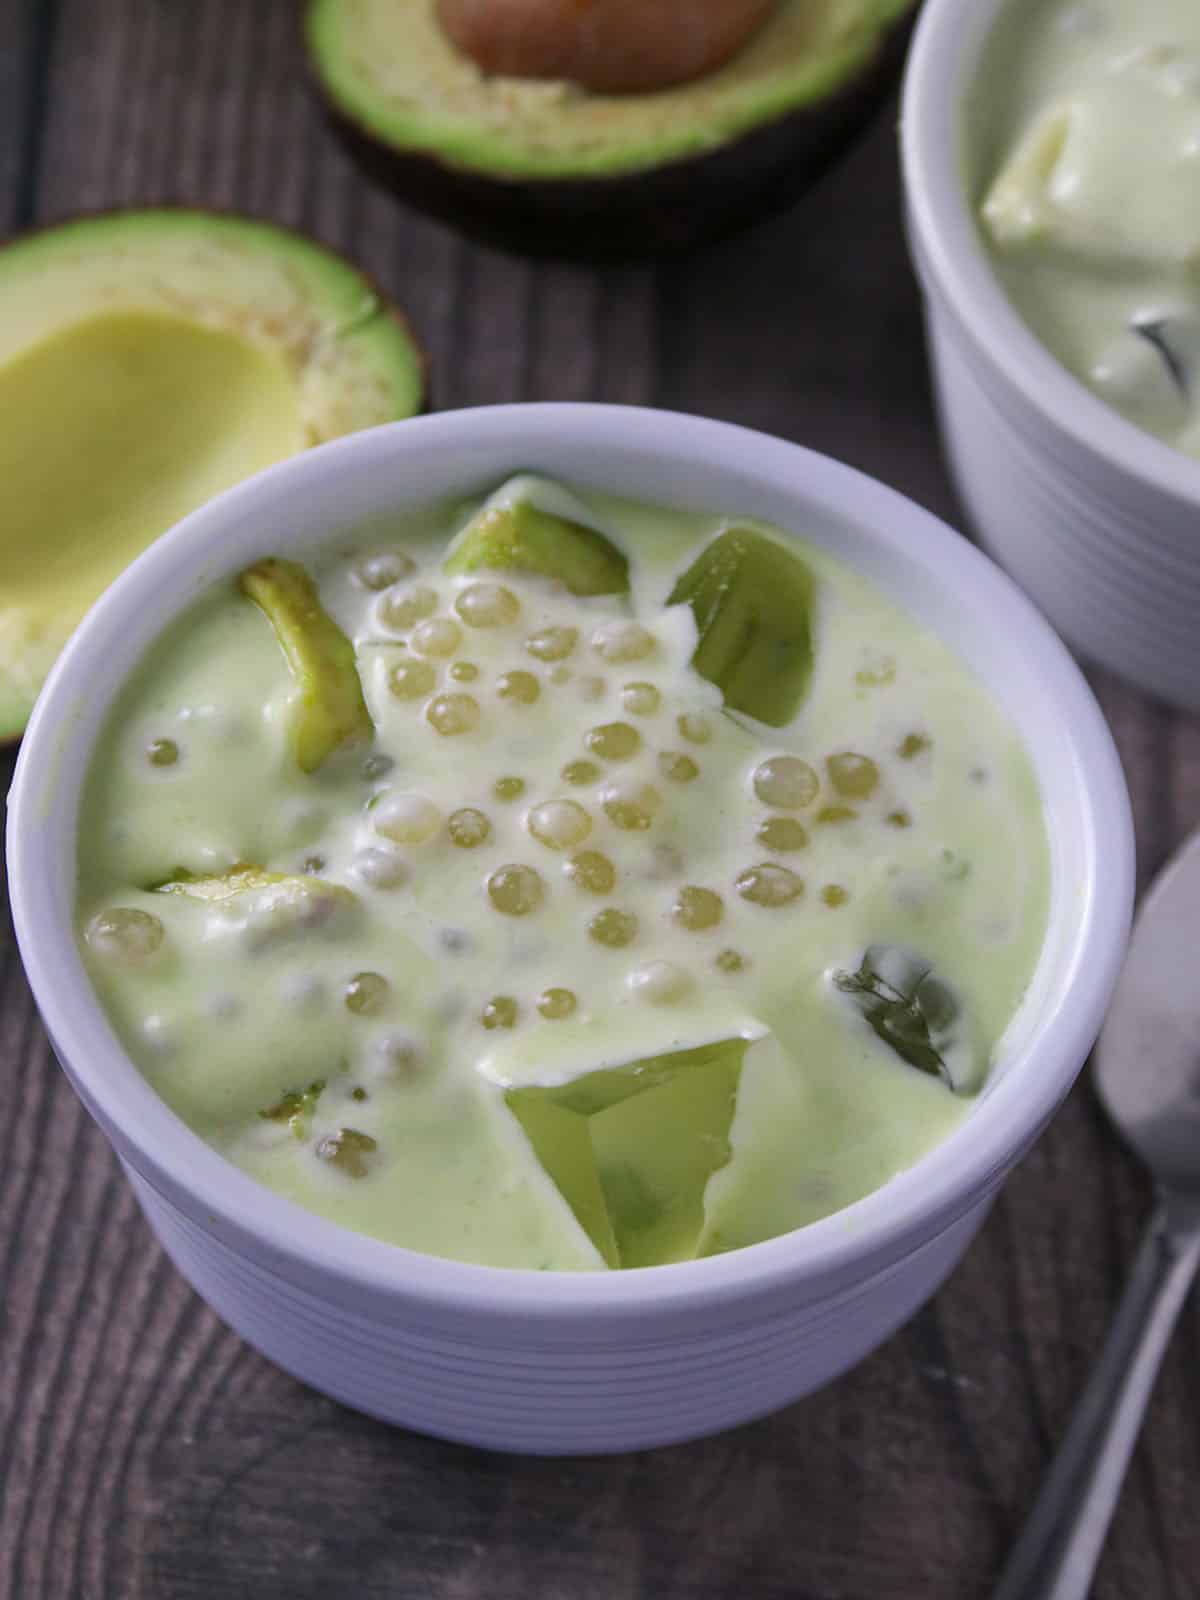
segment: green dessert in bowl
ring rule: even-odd
[[[366,523],[298,560],[272,549],[202,595],[163,632],[125,685],[90,761],[79,832],[79,934],[89,973],[129,1054],[168,1106],[233,1164],[307,1210],[395,1245],[490,1266],[578,1270],[653,1266],[718,1254],[786,1233],[851,1204],[910,1166],[966,1118],[1034,971],[1046,926],[1049,858],[1038,786],[1018,735],[984,689],[940,641],[828,552],[747,516],[679,511],[522,474],[473,502],[444,501]]]
[[[903,497],[798,446],[697,418],[606,406],[520,406],[436,416],[357,436],[286,463],[206,507],[149,550],[101,600],[63,654],[35,710],[8,805],[8,882],[21,954],[59,1061],[115,1149],[156,1236],[197,1291],[258,1350],[327,1394],[390,1422],[493,1448],[551,1453],[632,1449],[714,1432],[791,1402],[857,1362],[926,1300],[965,1250],[1001,1183],[1068,1090],[1096,1034],[1127,935],[1133,869],[1129,808],[1111,739],[1081,674],[1033,608],[976,552]]]
[[[1010,6],[991,38],[970,132],[981,181],[980,224],[996,273],[1014,305],[1044,346],[1096,395],[1133,423],[1194,458],[1200,454],[1200,10],[1188,0],[1128,0],[1102,5],[1083,0],[1030,0]]]

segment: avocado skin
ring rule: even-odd
[[[848,84],[824,100],[765,123],[710,152],[622,176],[572,179],[504,179],[478,173],[428,153],[391,146],[367,132],[327,94],[310,47],[310,75],[330,126],[362,173],[403,201],[488,244],[514,253],[593,262],[632,260],[679,253],[721,239],[786,208],[799,198],[837,159],[877,109],[900,74],[918,7],[914,7],[889,25],[869,63]]]

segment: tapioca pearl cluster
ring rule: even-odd
[[[487,1031],[510,1030],[516,1027],[522,1018],[524,1008],[518,997],[506,994],[494,996],[486,1002],[480,1014],[480,1023]],[[571,989],[560,986],[549,986],[538,993],[532,1009],[546,1021],[563,1021],[574,1015],[579,1007],[579,996]]]
[[[755,830],[755,841],[773,854],[791,854],[808,847],[808,832],[798,818],[786,814],[810,807],[820,793],[820,778],[810,764],[797,756],[782,754],[766,758],[756,766],[751,776],[751,786],[756,799],[775,813],[760,819]],[[774,862],[763,862],[741,870],[734,883],[735,892],[747,904],[774,910],[793,904],[804,893],[804,880],[790,868]]]
[[[641,832],[650,829],[662,807],[663,799],[661,792],[651,784],[635,778],[607,784],[600,793],[602,811],[615,827],[624,832]]]

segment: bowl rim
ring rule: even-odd
[[[600,1324],[730,1303],[881,1260],[897,1261],[973,1207],[1027,1147],[1066,1094],[1095,1037],[1123,959],[1133,895],[1133,834],[1128,792],[1109,728],[1078,666],[1035,607],[997,567],[931,513],[861,472],[797,445],[727,423],[646,408],[581,404],[525,404],[464,410],[392,423],[314,449],[266,470],[196,511],[151,546],[104,594],[69,641],[39,697],[21,750],[10,796],[7,832],[10,898],[17,940],[36,1002],[68,1075],[93,1116],[135,1153],[137,1173],[165,1196],[182,1195],[211,1232],[238,1239],[296,1277],[443,1312]],[[275,502],[422,452],[431,445],[463,447],[465,477],[471,473],[471,446],[508,440],[515,430],[531,449],[551,434],[562,448],[666,459],[673,469],[718,462],[718,471],[774,483],[910,561],[914,533],[931,547],[926,565],[942,587],[967,595],[994,623],[998,640],[1014,637],[1057,709],[1056,731],[1035,763],[1060,762],[1078,799],[1086,845],[1086,881],[1071,908],[1072,940],[1036,1025],[986,1098],[961,1125],[905,1171],[852,1205],[791,1233],[703,1260],[616,1273],[539,1271],[452,1262],[353,1232],[298,1206],[239,1171],[170,1112],[119,1045],[84,975],[70,920],[53,909],[54,863],[75,858],[75,842],[47,825],[45,808],[77,704],[115,694],[96,651],[118,625],[147,644],[194,595],[172,577],[178,558],[251,521],[269,526]]]
[[[929,279],[953,312],[959,327],[1032,410],[1098,462],[1118,468],[1141,485],[1175,497],[1194,510],[1200,503],[1200,463],[1134,424],[1098,397],[1045,348],[1012,304],[992,268],[971,207],[961,159],[965,135],[961,120],[962,107],[1001,14],[1017,0],[974,0],[966,7],[958,0],[925,0],[915,29],[901,93],[900,152],[908,225],[919,276]]]

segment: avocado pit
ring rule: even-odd
[[[657,0],[649,5],[643,0],[437,0],[438,21],[453,44],[489,75],[566,80],[594,93],[618,94],[652,92],[704,76],[731,58],[763,23],[777,0]]]
[[[494,244],[518,251],[587,260],[632,259],[679,251],[732,232],[795,200],[832,161],[877,105],[902,64],[913,0],[550,0],[306,0],[305,31],[310,64],[334,127],[363,171],[404,200]]]

